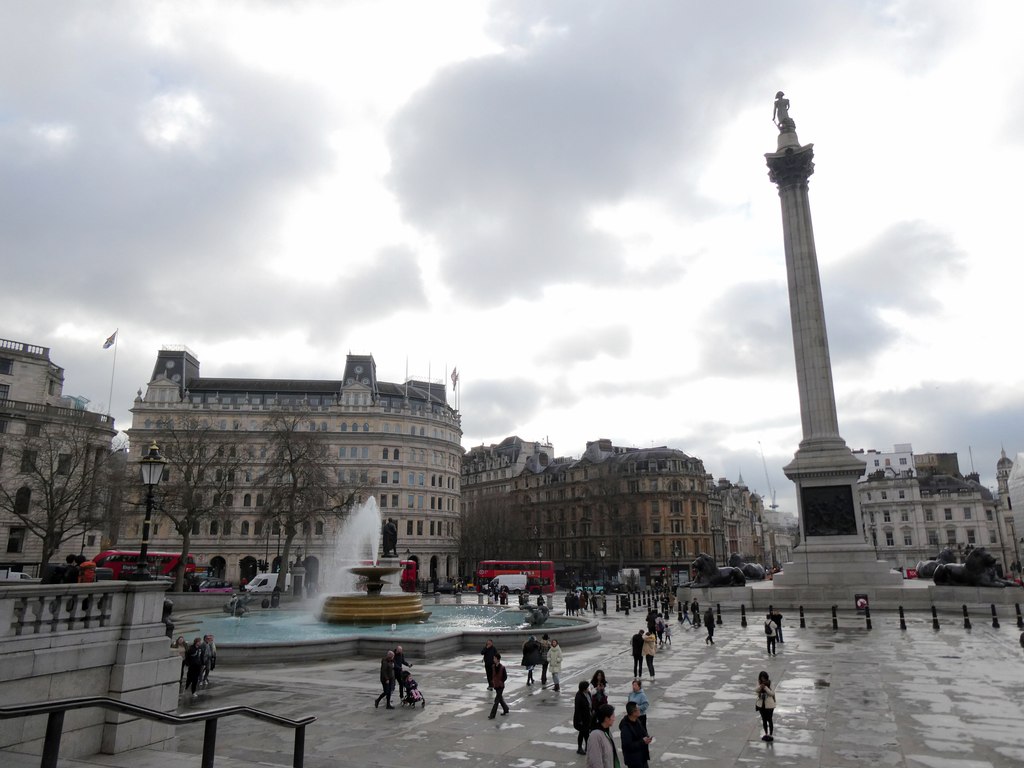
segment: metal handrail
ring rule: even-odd
[[[201,768],[213,768],[216,743],[217,722],[221,717],[241,715],[296,730],[293,757],[293,768],[303,768],[305,727],[316,720],[315,715],[295,720],[245,706],[232,706],[184,715],[171,714],[107,697],[89,696],[38,703],[0,707],[0,720],[46,714],[48,718],[40,766],[44,768],[56,768],[63,729],[64,714],[69,710],[96,707],[137,715],[150,720],[176,725],[205,721]]]

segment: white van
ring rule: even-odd
[[[2,569],[0,572],[0,581],[7,581],[19,583],[35,583],[40,582],[40,579],[31,577],[29,574],[23,572],[15,571],[8,569]]]
[[[245,591],[254,594],[271,594],[277,585],[279,573],[261,573],[254,577],[244,588]],[[290,591],[291,587],[291,572],[286,576],[286,585],[284,591]]]
[[[511,594],[518,594],[527,590],[527,582],[528,578],[526,574],[500,574],[491,580],[488,587],[490,591],[500,591],[502,587],[506,587]]]

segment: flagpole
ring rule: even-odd
[[[116,360],[119,337],[119,329],[116,329],[114,336],[114,351],[112,365],[112,369],[109,392],[108,395],[108,403],[107,416],[111,416],[112,396],[116,366]]]

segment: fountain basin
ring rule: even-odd
[[[325,598],[319,615],[320,621],[336,624],[374,624],[408,623],[424,621],[432,614],[424,610],[421,595],[413,593],[381,595],[331,595]]]
[[[567,648],[600,641],[599,620],[553,616],[541,628],[523,625],[521,613],[513,609],[490,606],[456,606],[440,604],[435,606],[430,620],[424,623],[400,624],[393,631],[389,624],[344,625],[321,622],[315,614],[296,610],[255,610],[239,620],[222,613],[182,616],[180,623],[186,637],[210,633],[215,635],[218,649],[218,663],[230,666],[313,662],[357,656],[379,656],[401,643],[409,658],[441,659],[465,652],[477,653],[490,637],[501,652],[515,655],[529,636],[547,633]]]

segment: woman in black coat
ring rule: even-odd
[[[573,727],[578,731],[578,745],[577,754],[586,755],[586,744],[591,730],[592,720],[592,702],[588,682],[580,681],[574,703]]]

